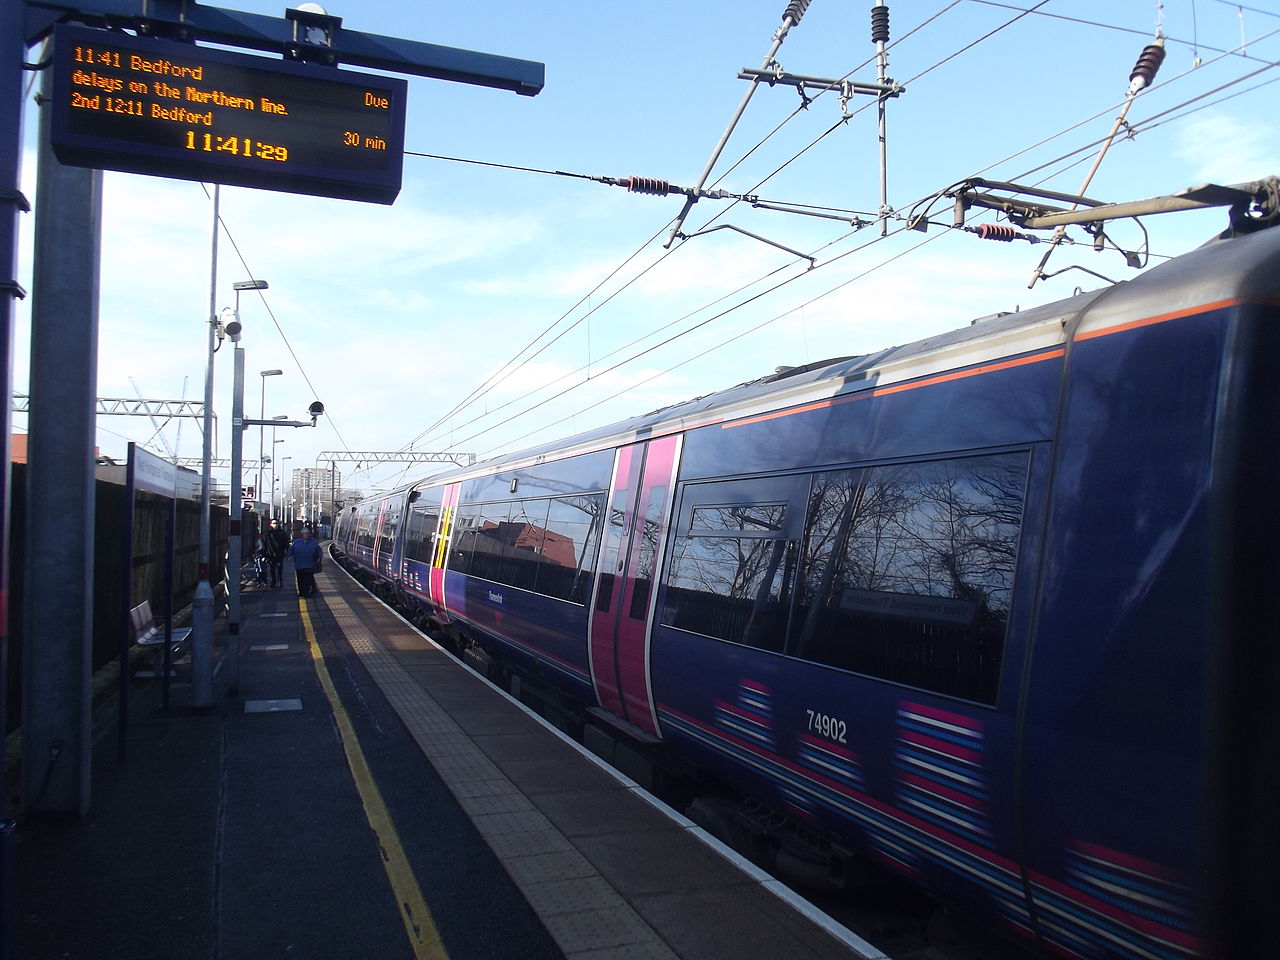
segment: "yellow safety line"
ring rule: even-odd
[[[382,861],[399,905],[403,921],[416,957],[420,960],[448,960],[448,955],[400,842],[393,823],[358,743],[352,723],[337,694],[315,638],[313,626],[305,605],[299,601],[300,615],[316,673],[334,714],[343,744],[345,754],[364,807],[367,820],[378,838]]]

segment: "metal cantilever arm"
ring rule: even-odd
[[[809,261],[809,269],[813,269],[816,263],[816,258],[746,230],[733,225],[722,224],[691,234],[677,234],[682,239],[689,239],[720,230],[730,230],[762,242]]]

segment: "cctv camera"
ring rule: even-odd
[[[315,401],[310,405],[308,410],[309,414],[313,419],[323,414],[325,409],[323,403],[319,401]]]
[[[230,338],[233,343],[239,342],[241,336],[242,326],[240,322],[234,320],[225,324],[224,328],[226,336]]]

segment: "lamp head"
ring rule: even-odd
[[[233,282],[233,289],[237,291],[254,290],[261,290],[270,288],[268,282],[264,280],[250,280],[246,281]]]

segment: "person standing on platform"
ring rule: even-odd
[[[268,529],[263,536],[262,545],[263,556],[267,563],[270,588],[277,588],[282,585],[283,575],[282,570],[285,557],[289,549],[290,543],[286,533],[280,526],[278,520],[273,518]]]
[[[310,527],[303,527],[300,537],[294,540],[288,551],[294,562],[295,572],[299,597],[310,597],[316,593],[314,575],[321,570],[322,551],[320,545],[312,539]]]

